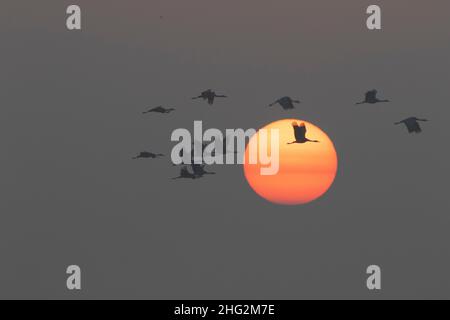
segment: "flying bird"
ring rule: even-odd
[[[132,159],[149,159],[149,158],[153,159],[165,156],[162,154],[156,154],[149,152],[142,152]]]
[[[294,130],[295,140],[294,142],[288,143],[289,144],[301,144],[305,143],[310,142],[318,143],[320,141],[315,140],[311,140],[307,138],[306,139],[306,134],[307,130],[305,124],[303,123],[302,122],[299,126],[297,122],[293,122],[292,125]]]
[[[173,180],[184,179],[196,179],[197,177],[196,175],[190,172],[189,171],[187,167],[188,166],[183,166],[180,171],[180,175],[178,177],[172,178]]]
[[[302,103],[298,100],[294,100],[291,98],[286,96],[286,97],[281,98],[269,105],[271,107],[277,104],[281,105],[281,107],[285,110],[295,109],[294,103],[298,104]]]
[[[399,122],[395,123],[395,125],[404,124],[405,124],[409,133],[421,133],[422,131],[419,122],[426,122],[429,120],[425,119],[420,119],[415,117],[412,117],[408,118]]]
[[[192,100],[199,99],[207,100],[209,105],[213,105],[214,103],[215,98],[227,98],[227,96],[225,95],[217,95],[216,92],[215,92],[210,89],[201,93],[199,96],[191,98],[194,99]]]
[[[176,110],[175,108],[164,108],[161,106],[159,106],[148,110],[142,113],[144,114],[153,113],[157,113],[168,114]]]
[[[382,100],[377,98],[378,91],[374,89],[374,90],[369,91],[365,94],[365,98],[364,101],[355,104],[357,105],[366,104],[370,104],[383,103],[390,102],[390,100]]]

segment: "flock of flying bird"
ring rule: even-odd
[[[214,172],[209,172],[205,170],[206,164],[195,164],[193,163],[190,165],[191,171],[187,165],[182,166],[178,177],[173,178],[174,180],[181,179],[197,179],[202,178],[206,175],[214,175]],[[293,126],[295,140],[289,144],[318,143],[320,142],[316,140],[311,140],[306,137],[307,130],[304,123],[299,124],[295,122],[291,125]],[[408,118],[395,123],[395,125],[405,125],[409,133],[421,133],[422,130],[419,122],[425,122],[429,120],[413,117]],[[371,90],[366,93],[363,101],[356,103],[356,105],[368,104],[387,103],[391,101],[384,99],[378,99],[378,90]],[[295,108],[294,104],[300,104],[300,100],[295,100],[287,96],[279,99],[269,105],[271,107],[279,104],[284,110],[291,110]],[[208,102],[209,105],[212,106],[216,98],[227,98],[227,95],[219,95],[210,89],[203,92],[198,96],[192,98],[193,100],[202,99]],[[143,112],[143,114],[155,113],[168,114],[176,110],[174,107],[166,108],[159,106]],[[140,153],[132,159],[154,159],[164,157],[164,155],[145,151]],[[226,153],[226,138],[223,142],[224,148],[224,153]],[[193,158],[194,150],[194,145],[191,150],[191,158]],[[207,146],[203,143],[203,150]]]

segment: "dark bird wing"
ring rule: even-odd
[[[293,100],[289,97],[283,97],[278,101],[281,106],[286,110],[290,109],[294,109],[295,107],[293,103]]]
[[[158,112],[159,108],[161,108],[161,106],[157,107],[156,107],[146,110],[148,111],[142,112],[145,113]]]
[[[371,90],[366,93],[365,98],[366,101],[370,101],[376,99],[377,94],[377,90]]]
[[[183,166],[180,171],[180,176],[185,177],[191,176],[190,175],[190,173],[187,167],[185,166]]]
[[[196,164],[192,164],[192,168],[194,175],[203,175],[205,173],[204,169],[204,165]]]
[[[286,110],[290,109],[294,109],[295,108],[293,103],[292,100],[286,100],[281,103],[282,107]]]
[[[407,128],[409,133],[420,133],[422,130],[420,126],[420,125],[415,118],[408,118],[410,119],[406,119],[404,122]]]
[[[306,127],[303,123],[299,126],[300,125],[296,124],[297,123],[293,124],[294,132],[296,141],[301,141],[305,140],[307,129],[306,131]]]
[[[152,111],[157,112],[162,112],[166,111],[166,109],[160,106],[158,107],[157,107],[153,109],[152,110]]]
[[[416,121],[415,125],[414,132],[418,133],[422,132],[422,129],[419,123],[419,122]]]

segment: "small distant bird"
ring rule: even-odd
[[[188,166],[183,166],[180,171],[180,176],[171,179],[174,179],[172,180],[183,179],[197,179],[197,176],[189,171],[187,167]]]
[[[166,108],[168,109],[161,107],[163,106],[159,106],[148,110],[142,113],[144,114],[153,113],[157,113],[168,114],[176,110],[175,108]]]
[[[307,138],[306,137],[306,131],[307,133],[306,125],[303,123],[302,122],[299,126],[297,122],[293,122],[292,124],[294,131],[295,139],[297,139],[293,142],[287,144],[301,144],[305,143],[310,142],[318,143],[320,141],[315,140],[311,140]]]
[[[206,165],[200,164],[192,164],[191,166],[194,174],[197,178],[201,178],[205,175],[215,175],[215,173],[213,172],[209,172],[205,170]]]
[[[395,123],[395,125],[404,124],[405,124],[409,133],[421,133],[422,131],[421,127],[420,126],[419,121],[423,122],[427,122],[429,120],[425,119],[420,119],[415,117],[411,117],[409,118],[408,118],[399,122]]]
[[[294,109],[295,108],[294,103],[298,104],[302,103],[298,100],[294,100],[291,98],[286,96],[286,97],[281,98],[269,105],[271,107],[277,104],[280,104],[283,109],[286,110]]]
[[[215,98],[227,98],[227,96],[225,95],[218,95],[213,91],[210,89],[201,93],[199,96],[191,98],[194,99],[192,100],[199,99],[207,100],[209,105],[213,105],[214,103]]]
[[[366,104],[370,104],[383,103],[390,102],[390,100],[382,100],[377,98],[378,91],[374,89],[375,90],[368,91],[365,95],[365,100],[355,104],[357,105]]]
[[[133,158],[134,160],[137,159],[149,159],[149,158],[153,159],[165,156],[162,154],[156,154],[149,152],[142,152],[137,155],[137,156]]]

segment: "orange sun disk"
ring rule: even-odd
[[[261,175],[261,168],[264,167],[261,163],[249,164],[249,144],[246,149],[244,171],[245,176],[252,189],[259,195],[265,199],[276,204],[291,205],[305,204],[313,201],[325,194],[334,182],[338,167],[338,157],[333,143],[326,133],[316,126],[303,120],[287,119],[271,123],[263,128],[267,130],[270,138],[270,130],[279,129],[279,172],[275,175]],[[305,123],[307,131],[306,137],[312,140],[318,140],[319,143],[308,142],[301,144],[288,144],[295,140],[292,123]],[[252,139],[259,139],[259,132],[251,138]],[[268,148],[270,151],[270,140]]]

